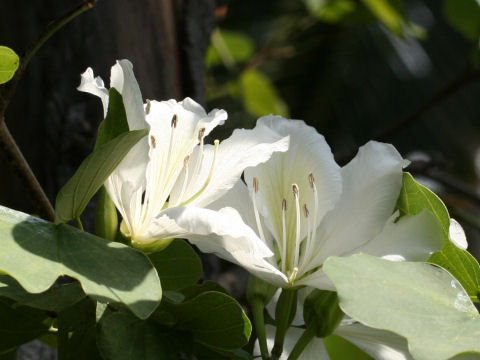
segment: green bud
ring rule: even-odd
[[[318,337],[323,338],[333,333],[345,315],[339,306],[337,293],[323,290],[313,290],[306,299],[304,303],[304,310],[303,315],[307,328],[313,327],[315,330],[315,335]]]
[[[114,241],[118,230],[118,220],[117,211],[115,205],[109,196],[104,186],[98,191],[98,199],[95,217],[95,233],[99,236],[108,240]]]

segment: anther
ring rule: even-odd
[[[201,128],[198,133],[198,141],[201,141],[203,139],[205,132],[206,129],[205,128]]]
[[[187,155],[184,159],[184,168],[186,169],[188,167],[189,159],[190,159],[190,155]]]
[[[295,198],[298,198],[299,194],[298,186],[296,184],[292,184],[292,191]]]
[[[151,103],[150,100],[147,99],[146,102],[145,114],[148,115],[150,112],[151,107]]]
[[[309,212],[306,204],[305,203],[303,207],[304,213],[305,218],[308,218],[309,214]]]
[[[156,140],[154,136],[152,135],[151,134],[150,138],[152,146],[155,150],[156,147]]]
[[[314,177],[312,173],[311,172],[308,176],[308,180],[311,188],[315,187],[314,186],[315,181]]]
[[[282,201],[282,211],[286,211],[287,209],[287,202],[285,198],[283,198]]]
[[[177,126],[178,118],[177,114],[174,114],[171,121],[171,127],[176,128]]]

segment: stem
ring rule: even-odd
[[[80,230],[84,231],[84,228],[82,223],[80,217],[76,217],[78,218],[75,218],[75,222],[77,226]]]
[[[299,357],[306,347],[314,337],[315,335],[315,327],[311,326],[306,328],[306,329],[298,340],[295,346],[289,356],[287,360],[295,360]]]
[[[79,5],[61,17],[49,24],[46,29],[27,49],[24,55],[20,60],[19,67],[12,80],[0,88],[0,146],[3,150],[11,167],[20,178],[28,193],[39,215],[43,218],[50,221],[54,221],[55,216],[53,208],[42,188],[35,176],[8,129],[5,123],[5,114],[8,106],[16,90],[17,85],[31,59],[45,42],[55,33],[66,24],[85,11],[93,7],[98,0],[89,0],[83,2]]]
[[[276,309],[275,316],[277,324],[274,346],[271,353],[272,355],[271,360],[278,360],[283,352],[283,348],[286,332],[291,324],[293,320],[296,310],[296,300],[297,290],[283,289],[278,301]]]
[[[20,150],[14,140],[4,121],[0,121],[0,147],[5,154],[10,166],[19,177],[27,190],[35,208],[41,218],[54,222],[55,217],[55,213],[51,204],[42,188]]]
[[[266,335],[264,317],[264,307],[261,301],[255,301],[252,303],[250,305],[252,312],[254,327],[258,338],[261,355],[263,360],[269,359],[269,355]]]

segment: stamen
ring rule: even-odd
[[[313,191],[314,205],[314,210],[312,219],[312,229],[311,242],[314,242],[316,237],[317,220],[318,212],[318,196],[314,177],[312,173],[310,173],[308,177],[310,185]]]
[[[177,114],[174,114],[171,121],[171,127],[176,128],[177,126],[178,121],[178,117]]]
[[[300,242],[300,215],[299,194],[299,190],[297,185],[293,183],[292,188],[292,190],[295,202],[296,208],[296,231],[295,246],[293,266],[296,268],[298,266]]]
[[[198,141],[201,142],[202,142],[204,137],[205,131],[206,129],[205,128],[201,128],[198,133]]]
[[[149,99],[147,99],[146,102],[145,114],[148,115],[149,115],[151,107],[151,103]]]
[[[199,148],[197,158],[196,156],[196,161],[193,172],[192,173],[192,179],[197,178],[199,174],[200,171],[203,158],[204,140],[205,128],[201,128],[198,133]],[[190,189],[193,183],[193,181],[188,184],[188,186],[187,190],[190,191]]]
[[[283,198],[282,201],[282,253],[281,260],[282,272],[285,273],[286,269],[286,251],[287,247],[286,238],[286,219],[285,221],[286,216],[287,202],[285,198]]]
[[[181,204],[178,206],[182,206],[192,201],[198,197],[205,189],[208,185],[211,180],[213,173],[216,161],[217,154],[219,146],[219,140],[217,139],[215,140],[214,141],[214,153],[212,162],[209,174],[204,184],[199,191],[192,196],[192,197],[185,201]]]
[[[292,285],[296,279],[299,269],[296,267],[294,267],[291,274],[288,279],[290,285]]]
[[[251,196],[254,209],[254,211],[256,222],[260,237],[260,238],[265,244],[265,239],[263,229],[261,223],[259,214],[256,202],[256,195],[258,192],[258,180],[255,176],[253,179],[253,187],[254,191],[253,191]]]
[[[155,150],[156,147],[156,140],[154,136],[152,135],[151,134],[150,138],[152,146]]]
[[[300,261],[300,265],[299,266],[302,271],[305,264],[306,257],[309,256],[310,252],[311,240],[312,242],[310,227],[311,222],[310,219],[309,215],[309,211],[306,204],[305,203],[303,207],[304,211],[304,214],[307,221],[307,234],[306,243],[303,252],[302,261]]]

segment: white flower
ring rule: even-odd
[[[179,225],[191,232],[186,237],[197,244],[201,250],[215,252],[226,259],[234,261],[266,281],[283,288],[306,285],[321,289],[333,290],[333,286],[322,270],[322,264],[330,255],[345,256],[355,253],[362,252],[391,259],[420,261],[428,259],[429,255],[442,247],[443,237],[439,223],[430,212],[425,211],[416,216],[404,216],[399,219],[394,210],[402,183],[402,168],[406,163],[393,146],[372,141],[361,147],[356,157],[342,169],[336,164],[330,149],[323,137],[313,128],[298,120],[288,120],[277,116],[268,116],[259,119],[257,123],[285,136],[290,135],[290,146],[287,152],[274,154],[268,162],[245,170],[245,184],[241,180],[223,197],[200,212],[183,211],[171,215]],[[242,258],[229,256],[228,249],[240,238],[249,237],[259,248],[268,247],[274,255],[264,260],[264,253],[244,253]],[[216,244],[223,243],[224,251],[212,248],[207,245],[214,237]]]
[[[178,226],[174,220],[164,215],[173,209],[187,207],[194,211],[198,207],[203,207],[220,197],[236,183],[245,168],[266,161],[276,151],[285,151],[288,147],[288,137],[282,137],[269,128],[261,125],[252,130],[235,130],[231,137],[220,143],[217,139],[214,145],[204,144],[204,139],[213,128],[226,120],[228,114],[223,110],[214,110],[207,114],[201,106],[189,98],[179,102],[174,100],[164,101],[148,101],[144,105],[130,62],[126,60],[120,60],[111,69],[111,86],[122,94],[125,109],[130,130],[149,128],[149,135],[136,144],[106,181],[105,186],[109,194],[123,218],[122,230],[125,235],[130,236],[133,246],[149,248],[161,239],[183,236],[186,230]],[[83,75],[78,90],[91,93],[100,97],[106,114],[109,100],[108,91],[99,77],[95,78],[90,67]]]

